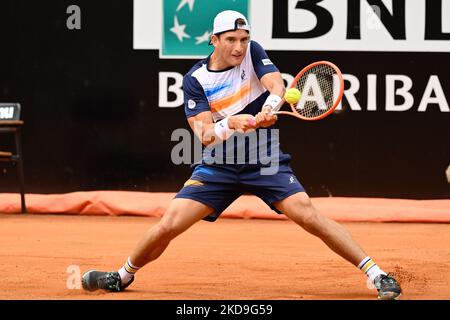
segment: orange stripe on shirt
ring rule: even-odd
[[[244,86],[241,89],[230,96],[219,99],[215,101],[210,102],[210,106],[212,111],[214,112],[218,112],[230,106],[231,106],[249,94],[250,90],[250,83],[249,83]]]

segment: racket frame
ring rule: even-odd
[[[322,114],[318,116],[314,117],[305,117],[299,114],[296,110],[294,104],[289,104],[293,112],[287,111],[279,111],[286,101],[284,97],[275,109],[273,109],[272,114],[278,115],[281,114],[293,116],[300,119],[308,121],[314,121],[322,119],[334,112],[337,107],[341,101],[344,91],[344,80],[342,74],[340,70],[336,65],[331,62],[322,60],[312,63],[304,67],[297,75],[293,80],[289,87],[290,88],[295,88],[298,81],[307,71],[316,66],[321,64],[325,64],[333,68],[338,76],[339,80],[339,89],[338,96],[331,108]]]

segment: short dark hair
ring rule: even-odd
[[[235,24],[235,30],[238,29],[238,26],[242,26],[246,25],[246,23],[244,19],[240,18],[237,18],[239,19],[236,19]]]

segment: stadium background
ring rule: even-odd
[[[0,102],[21,102],[22,108],[27,214],[21,214],[15,167],[0,162],[0,269],[13,270],[0,279],[0,299],[178,300],[219,299],[279,300],[376,299],[376,292],[367,289],[366,277],[321,242],[282,215],[277,215],[257,197],[242,196],[222,214],[223,218],[213,224],[202,220],[170,245],[163,256],[141,271],[131,289],[121,293],[87,292],[81,289],[81,275],[88,270],[118,270],[143,233],[157,224],[175,193],[190,174],[189,165],[174,165],[169,154],[177,142],[170,140],[173,130],[188,127],[183,110],[175,103],[180,97],[177,82],[197,59],[159,58],[163,40],[177,41],[170,29],[175,11],[180,24],[186,24],[191,37],[182,43],[181,50],[195,44],[192,22],[209,23],[218,3],[247,6],[253,37],[264,46],[285,77],[294,74],[309,62],[325,59],[337,63],[347,79],[342,111],[314,124],[280,117],[279,124],[283,150],[293,155],[292,167],[310,194],[318,211],[344,225],[377,263],[400,281],[406,299],[450,299],[450,285],[448,244],[450,240],[450,188],[444,173],[450,162],[448,109],[450,77],[447,67],[450,49],[450,0],[305,0],[115,0],[47,0],[43,1],[5,0],[0,2]],[[295,8],[296,4],[321,11],[318,27],[311,39],[299,39],[298,30],[315,23],[313,14]],[[81,29],[68,30],[74,13],[67,10],[77,5],[81,13]],[[12,147],[13,140],[0,133],[0,150],[5,151]],[[159,302],[155,305],[173,316],[175,309]],[[382,7],[382,25],[372,9]],[[407,111],[388,111],[412,102]],[[164,76],[169,76],[168,87],[164,86]],[[405,26],[400,12],[406,10]],[[435,91],[425,93],[431,84]]]
[[[174,129],[187,127],[183,108],[159,108],[159,71],[186,73],[197,59],[160,59],[158,50],[133,50],[133,1],[54,1],[34,2],[17,0],[1,2],[0,29],[2,40],[0,55],[0,102],[18,102],[22,103],[24,163],[27,193],[61,193],[92,190],[162,191],[175,192],[190,175],[189,165],[173,165],[169,152],[176,143],[169,139]],[[450,82],[450,74],[447,67],[450,52],[431,52],[425,47],[422,52],[344,51],[286,51],[268,50],[269,56],[283,73],[295,74],[302,66],[317,60],[330,60],[337,64],[344,73],[356,76],[360,81],[360,88],[356,96],[362,111],[351,110],[347,98],[343,99],[343,111],[323,121],[310,123],[284,118],[279,120],[282,148],[293,156],[292,167],[311,196],[341,196],[428,199],[449,197],[449,186],[444,172],[450,163],[450,113],[431,103],[423,113],[418,111],[418,105],[431,75],[437,75],[448,101]],[[413,81],[414,104],[408,111],[394,112],[385,111],[385,80],[387,75],[408,75]],[[16,192],[16,174],[11,165],[3,164],[0,173],[0,192]],[[377,74],[377,111],[367,111],[367,74]],[[81,8],[81,30],[70,30],[66,27],[67,7],[73,4]],[[13,143],[1,136],[0,145],[5,150]],[[449,12],[448,1],[436,1],[444,6]],[[395,102],[401,104],[403,99],[398,95]],[[275,6],[285,2],[273,0]]]

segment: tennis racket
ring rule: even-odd
[[[342,74],[338,67],[334,64],[328,61],[319,61],[308,65],[299,72],[292,82],[289,88],[296,88],[300,91],[301,96],[298,102],[294,104],[290,104],[292,111],[279,111],[286,102],[284,97],[280,103],[272,112],[274,114],[290,115],[303,120],[313,121],[322,119],[331,114],[332,114],[341,101],[344,90],[344,82]]]

